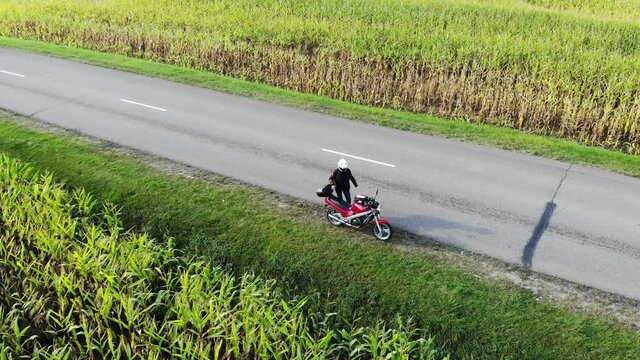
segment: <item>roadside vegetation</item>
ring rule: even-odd
[[[233,274],[241,292],[243,273],[253,273],[263,278],[277,279],[277,288],[291,298],[307,298],[308,313],[336,313],[334,319],[353,319],[351,327],[373,329],[382,321],[392,327],[398,317],[412,320],[415,327],[423,329],[434,338],[440,354],[451,354],[452,358],[497,359],[545,359],[570,358],[591,359],[640,357],[640,334],[635,330],[610,320],[576,313],[538,301],[533,293],[514,287],[484,282],[451,266],[426,257],[397,252],[392,246],[353,232],[336,231],[324,223],[309,218],[309,208],[305,206],[276,206],[277,200],[267,191],[232,183],[216,177],[190,179],[179,175],[167,175],[146,165],[139,159],[106,150],[99,144],[91,144],[69,135],[44,133],[18,125],[7,118],[0,121],[0,151],[29,163],[39,172],[54,171],[57,180],[66,182],[68,188],[86,188],[100,202],[110,202],[122,206],[120,228],[133,228],[154,238],[175,237],[175,246],[188,258],[198,257],[225,270],[210,269],[210,274]],[[89,249],[77,246],[77,255],[69,259],[70,265],[82,260]],[[112,236],[114,226],[107,223],[102,230],[105,237]],[[119,230],[120,241],[139,238],[132,233],[126,234]],[[144,276],[160,276],[166,269],[156,274],[140,270]],[[396,334],[410,334],[412,330],[405,328]],[[10,286],[31,286],[27,282]],[[141,292],[149,290],[141,283]],[[123,243],[121,253],[129,248]],[[130,256],[122,266],[129,266]],[[132,281],[120,285],[134,286]],[[323,333],[310,332],[321,337]]]
[[[121,0],[96,1],[34,0],[5,0],[0,6],[0,35],[52,42],[179,65],[361,104],[462,118],[474,123],[488,124],[574,140],[637,154],[640,150],[640,12],[636,3],[601,0],[582,2],[499,0],[414,1],[410,0],[324,0],[316,3],[294,0],[277,1]]]
[[[636,22],[640,21],[640,2],[633,0],[524,0],[524,2],[540,7],[556,10],[561,10],[573,15],[592,16],[599,18],[612,18],[618,20],[626,20],[632,22]]]
[[[249,274],[236,277],[217,267],[178,255],[171,240],[160,244],[146,236],[124,231],[115,206],[102,206],[82,189],[67,190],[53,180],[53,174],[40,174],[30,166],[0,154],[0,219],[2,226],[0,243],[0,359],[32,358],[47,359],[83,358],[88,359],[328,359],[332,358],[371,359],[434,359],[436,354],[432,340],[420,337],[420,331],[398,318],[391,329],[381,322],[372,327],[332,329],[327,325],[336,323],[332,316],[309,313],[304,299],[299,301],[286,301],[274,288],[275,283]]]

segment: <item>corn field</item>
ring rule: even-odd
[[[579,15],[584,14],[591,14],[600,17],[636,21],[640,20],[640,1],[636,0],[524,0],[528,3],[545,8],[566,11]]]
[[[305,309],[305,300],[287,301],[274,289],[274,282],[247,275],[237,278],[219,269],[194,260],[178,257],[170,242],[159,244],[145,236],[124,231],[114,206],[101,206],[83,190],[68,191],[54,181],[51,174],[40,175],[27,165],[2,155],[0,159],[0,338],[0,359],[175,359],[432,359],[435,355],[433,341],[419,336],[423,333],[400,319],[390,326],[380,323],[376,326],[347,329],[330,329],[331,315],[316,315]]]
[[[547,0],[420,0],[327,0],[312,2],[297,0],[103,0],[4,0],[0,6],[0,34],[63,44],[175,64],[357,103],[415,112],[423,112],[575,140],[585,144],[600,146],[640,154],[640,6],[637,0],[605,0],[569,1]]]

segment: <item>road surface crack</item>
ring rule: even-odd
[[[555,199],[557,196],[564,182],[568,176],[569,173],[573,166],[573,164],[571,164],[566,170],[563,177],[562,178],[559,183],[553,196],[551,200],[552,203],[554,203]]]

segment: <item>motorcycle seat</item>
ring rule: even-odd
[[[331,199],[331,202],[335,204],[345,210],[351,210],[351,205],[345,202],[337,200]]]

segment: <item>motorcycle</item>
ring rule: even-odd
[[[326,217],[331,224],[338,227],[343,225],[359,229],[371,224],[373,227],[373,233],[376,238],[380,240],[385,241],[390,239],[393,231],[391,226],[388,221],[380,216],[381,209],[380,204],[376,200],[378,193],[377,189],[374,198],[364,195],[357,195],[353,205],[341,201],[332,195],[332,190],[331,185],[328,185],[316,191],[317,196],[324,197],[325,208],[327,207]]]

